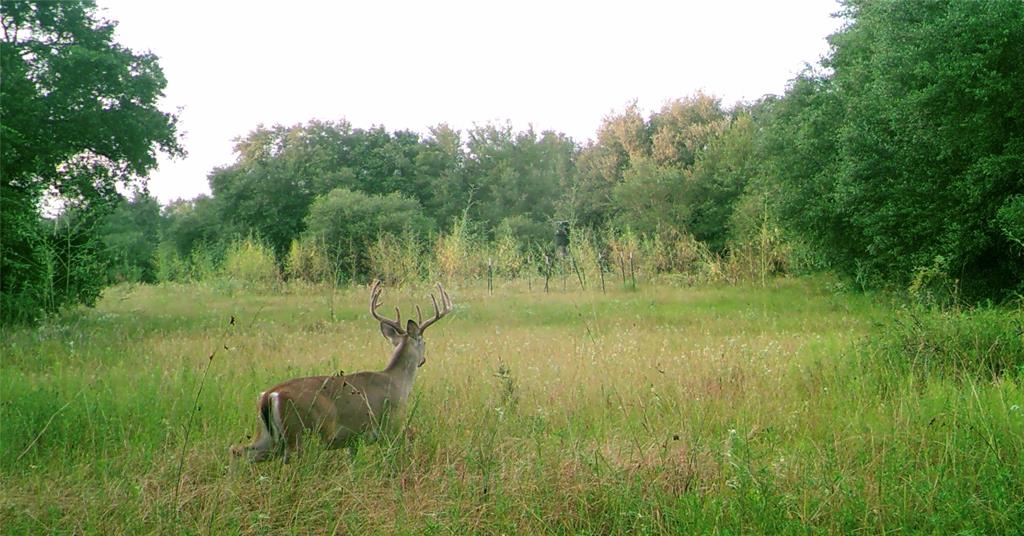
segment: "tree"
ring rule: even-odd
[[[174,247],[174,251],[181,257],[187,257],[199,246],[225,245],[228,238],[223,231],[222,217],[216,200],[206,195],[202,195],[190,200],[175,200],[163,209],[163,215],[166,220],[161,238]]]
[[[635,101],[620,114],[606,116],[598,130],[595,141],[590,143],[580,151],[577,160],[577,171],[574,185],[568,192],[572,216],[578,225],[598,227],[615,218],[618,208],[613,200],[613,189],[624,180],[624,174],[632,159],[650,156],[650,138],[649,129]]]
[[[729,118],[722,108],[718,99],[699,92],[692,96],[682,99],[675,99],[665,104],[660,111],[651,116],[649,130],[653,132],[650,155],[661,165],[672,165],[683,169],[692,167],[701,153],[726,130],[730,122]]]
[[[342,188],[338,188],[315,200],[306,219],[307,235],[325,245],[332,262],[339,272],[352,277],[366,273],[368,269],[368,251],[372,243],[383,233],[398,235],[408,230],[418,233],[429,231],[432,222],[424,214],[418,202],[395,192],[384,195],[373,195]]]
[[[160,238],[163,222],[158,201],[146,192],[136,192],[132,199],[120,200],[112,212],[101,221],[98,231],[104,250],[104,255],[107,260],[107,279],[111,282],[127,281],[152,283],[156,281],[155,257]]]
[[[734,235],[736,229],[729,225],[738,201],[750,182],[761,174],[757,124],[747,109],[733,110],[733,118],[724,132],[710,140],[695,163],[687,184],[687,203],[690,208],[686,228],[697,239],[706,243],[714,251],[724,251],[729,238],[747,238]]]
[[[816,241],[840,269],[865,281],[905,284],[919,267],[930,266],[941,256],[969,294],[980,297],[1004,294],[1021,286],[1024,261],[1002,224],[1013,211],[1015,197],[1024,194],[1024,105],[1019,98],[1024,90],[1024,2],[1003,0],[969,2],[941,1],[873,2],[847,1],[845,14],[853,21],[831,39],[835,51],[824,64],[833,74],[800,77],[780,105],[770,135],[777,140],[773,158],[785,188],[784,214]]]
[[[216,169],[209,175],[209,182],[227,233],[238,235],[255,234],[272,246],[279,260],[283,260],[291,244],[305,229],[305,219],[315,198],[339,188],[379,195],[396,192],[427,205],[434,195],[426,177],[420,173],[417,157],[422,149],[418,134],[406,131],[389,132],[382,127],[354,130],[347,121],[329,122],[313,120],[308,123],[291,126],[258,127],[247,135],[236,139],[236,161],[232,165]]]
[[[54,285],[46,266],[53,253],[47,249],[52,233],[40,218],[40,205],[46,195],[60,203],[68,213],[75,212],[76,229],[95,229],[96,222],[118,197],[117,186],[141,186],[147,172],[156,165],[157,152],[182,155],[176,132],[176,117],[156,108],[166,82],[155,55],[134,53],[113,41],[114,23],[99,18],[93,1],[41,2],[11,0],[0,4],[0,24],[3,30],[0,65],[4,83],[0,84],[0,173],[3,177],[0,218],[4,232],[0,264],[0,321],[30,320],[67,304],[92,302],[100,290],[92,286]],[[94,267],[65,263],[66,269],[90,272]],[[45,299],[48,289],[63,288]],[[89,255],[90,263],[102,261]],[[68,282],[72,274],[63,274]]]
[[[415,167],[418,183],[426,185],[433,195],[423,200],[424,205],[433,217],[438,228],[447,227],[450,222],[460,215],[470,202],[472,193],[464,169],[466,156],[462,146],[461,133],[451,128],[445,123],[431,128],[429,135],[421,141],[421,147],[415,159]]]
[[[469,133],[465,166],[465,172],[472,195],[471,218],[483,224],[488,232],[492,232],[506,218],[525,218],[549,229],[564,188],[573,179],[576,150],[572,139],[549,130],[538,135],[532,128],[516,134],[509,124],[501,125],[488,124],[474,128]],[[530,231],[529,236],[518,237],[527,240],[538,237]],[[530,227],[516,226],[522,230]]]
[[[585,148],[579,156],[578,182],[570,194],[578,224],[597,225],[609,221],[649,234],[662,232],[700,234],[702,240],[712,240],[716,249],[723,248],[726,226],[732,202],[742,189],[723,161],[724,145],[718,141],[729,129],[732,119],[721,107],[719,100],[701,93],[689,97],[670,101],[645,121],[634,102],[620,114],[607,117],[598,133],[597,142]],[[710,158],[706,153],[710,150],[716,151]]]

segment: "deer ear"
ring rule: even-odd
[[[395,328],[388,324],[382,322],[380,324],[380,328],[383,335],[386,338],[391,342],[393,346],[397,346],[401,341],[402,335]]]
[[[410,319],[407,324],[407,332],[409,336],[417,338],[421,337],[421,333],[420,328],[416,322]]]

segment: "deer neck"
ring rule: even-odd
[[[408,341],[403,341],[396,347],[388,365],[384,372],[392,376],[404,384],[411,385],[418,369],[421,358],[415,350],[413,344],[409,344]]]

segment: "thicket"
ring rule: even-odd
[[[377,278],[393,287],[439,281],[449,284],[479,284],[495,288],[512,283],[535,291],[572,289],[599,290],[615,287],[631,289],[654,282],[688,285],[711,283],[764,282],[770,277],[786,273],[791,257],[788,245],[776,241],[754,242],[740,246],[723,255],[713,252],[708,246],[689,235],[644,236],[629,229],[619,232],[612,228],[596,231],[585,228],[573,229],[574,239],[564,253],[521,242],[509,232],[491,239],[480,226],[459,218],[449,230],[423,235],[408,229],[397,233],[381,232],[365,250],[330,249],[319,235],[311,234],[294,240],[281,264],[268,244],[252,236],[229,241],[224,248],[199,245],[188,256],[182,256],[167,242],[159,247],[156,259],[157,282],[209,283],[229,291],[244,287],[275,289],[286,285],[344,285],[353,280],[352,267],[365,263],[365,271],[357,271],[354,279]]]

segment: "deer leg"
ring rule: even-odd
[[[274,434],[272,430],[274,424],[271,418],[271,408],[268,401],[264,397],[265,393],[260,393],[257,405],[260,416],[260,423],[256,439],[249,445],[240,444],[231,446],[230,451],[233,456],[238,457],[245,455],[250,462],[262,462],[273,456],[275,448]]]
[[[300,453],[301,447],[301,433],[297,433],[287,439],[284,444],[283,463],[288,464],[292,455]]]

